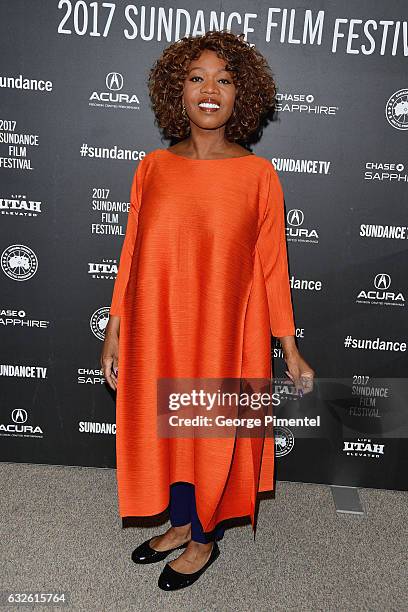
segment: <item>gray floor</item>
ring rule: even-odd
[[[249,524],[229,529],[221,543],[221,557],[191,588],[167,594],[156,587],[156,582],[163,563],[144,567],[135,565],[130,558],[131,550],[144,539],[162,531],[164,527],[122,528],[117,509],[115,470],[2,463],[0,467],[2,482],[0,535],[2,547],[1,587],[2,595],[7,591],[65,591],[71,603],[63,608],[36,606],[34,610],[126,611],[130,610],[249,611],[408,611],[407,578],[407,552],[408,496],[406,492],[359,489],[366,516],[360,517],[336,514],[330,488],[320,485],[277,482],[276,499],[261,500],[257,536],[255,544]],[[19,609],[8,604],[6,610]]]

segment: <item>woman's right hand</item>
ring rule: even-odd
[[[117,387],[118,362],[119,344],[120,316],[110,316],[109,321],[105,329],[105,337],[100,359],[101,369],[107,382],[112,389],[116,391]]]

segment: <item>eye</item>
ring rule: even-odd
[[[197,82],[193,80],[195,79],[201,79],[203,78],[197,75],[196,75],[192,77],[191,77],[190,81]],[[231,81],[225,78],[222,78],[218,80],[226,82],[226,84],[230,84],[231,82]]]

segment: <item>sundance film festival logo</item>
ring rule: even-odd
[[[20,281],[25,281],[33,277],[37,271],[38,267],[38,260],[36,255],[28,246],[19,244],[7,246],[4,250],[1,256],[1,266],[4,273],[13,280]]]
[[[315,279],[296,279],[293,274],[290,279],[290,284],[291,288],[295,290],[308,291],[322,291],[322,281]]]
[[[275,426],[274,429],[274,435],[275,453],[276,457],[282,457],[288,454],[293,450],[294,446],[295,439],[293,434],[291,430],[284,426]]]
[[[316,229],[303,226],[304,222],[304,214],[302,210],[298,209],[290,209],[287,214],[287,219],[288,227],[286,227],[286,233],[288,240],[295,242],[313,243],[318,244],[319,240],[318,233]]]
[[[101,307],[92,314],[90,321],[90,326],[91,330],[95,337],[103,341],[104,341],[105,337],[105,329],[109,321],[109,317],[110,307]]]
[[[363,438],[357,438],[357,441],[354,440],[350,441],[343,441],[343,451],[349,456],[377,458],[384,454],[384,444],[372,443],[371,439]]]
[[[335,116],[339,109],[338,106],[325,105],[316,103],[315,96],[312,94],[286,92],[284,93],[277,93],[276,98],[276,110],[280,112],[318,115]]]
[[[0,87],[5,88],[26,90],[37,91],[42,91],[51,92],[53,87],[52,81],[48,80],[25,77],[21,74],[16,77],[6,76],[0,75]]]
[[[122,74],[118,72],[111,72],[106,75],[105,81],[106,91],[93,91],[89,99],[89,106],[93,106],[109,108],[139,110],[140,108],[140,102],[136,94],[128,92],[122,91],[124,86],[124,79]]]
[[[16,408],[11,413],[11,422],[5,423],[0,423],[0,436],[33,438],[43,438],[44,434],[40,426],[27,423],[28,419],[28,414],[26,410],[21,408]]]
[[[386,117],[390,125],[396,129],[403,130],[408,130],[408,90],[406,87],[405,89],[401,89],[393,93],[388,100],[386,105],[385,112]]]
[[[356,303],[360,303],[385,306],[405,306],[405,300],[402,292],[389,290],[391,283],[391,275],[384,273],[379,273],[374,277],[373,288],[368,290],[361,290],[357,296]]]
[[[30,200],[24,195],[19,195],[13,196],[13,195],[9,198],[0,198],[0,212],[2,215],[21,216],[36,216],[43,211],[41,211],[41,201],[36,201]]]

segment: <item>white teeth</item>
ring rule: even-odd
[[[209,108],[219,108],[219,105],[212,103],[204,102],[199,104],[200,107]]]

